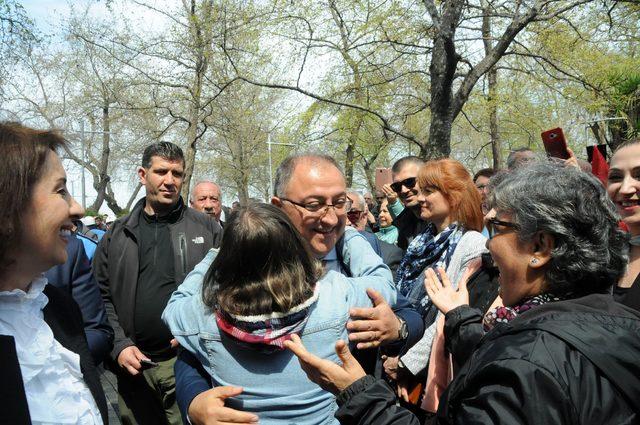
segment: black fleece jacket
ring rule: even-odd
[[[140,213],[145,204],[146,198],[142,198],[135,206],[130,214],[116,221],[103,237],[96,251],[93,261],[93,271],[101,291],[109,321],[115,332],[114,346],[110,357],[111,361],[116,361],[119,354],[123,349],[136,343],[135,312],[139,273],[139,227]],[[178,218],[174,223],[169,224],[169,229],[174,261],[174,277],[177,286],[181,283],[189,272],[200,262],[211,248],[219,246],[222,233],[220,225],[207,215],[187,207],[180,198],[176,207]]]

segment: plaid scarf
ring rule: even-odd
[[[519,304],[513,307],[499,306],[486,313],[483,319],[483,327],[486,333],[500,323],[508,323],[520,314],[533,308],[550,302],[561,301],[563,298],[558,297],[551,294],[540,294],[533,297],[527,298]]]
[[[276,349],[284,350],[283,343],[291,339],[291,335],[300,333],[308,321],[311,308],[315,305],[318,298],[318,285],[316,285],[313,295],[303,303],[294,307],[285,313],[275,312],[269,314],[250,316],[243,316],[233,315],[219,310],[215,312],[216,321],[219,328],[233,338],[251,348],[271,350]]]
[[[465,231],[463,227],[454,222],[440,233],[436,235],[437,228],[432,223],[420,234],[415,237],[409,245],[397,271],[397,282],[396,287],[424,317],[430,305],[430,301],[424,285],[424,277],[423,273],[427,267],[441,267],[446,269],[449,264],[452,255]]]

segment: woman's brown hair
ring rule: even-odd
[[[285,213],[273,205],[258,203],[250,203],[231,214],[225,226],[219,253],[210,268],[203,282],[203,301],[210,309],[237,315],[257,315],[289,311],[292,307],[301,304],[312,296],[314,287],[322,272],[321,265],[312,255],[307,243],[300,235]]]
[[[0,123],[0,156],[2,163],[0,170],[0,229],[0,277],[4,274],[14,261],[10,253],[15,249],[22,230],[22,220],[24,213],[28,210],[32,195],[33,188],[44,172],[46,158],[49,151],[55,151],[66,144],[66,140],[54,131],[35,130],[13,122]]]
[[[456,221],[469,230],[481,231],[483,226],[483,217],[481,209],[481,198],[473,182],[471,175],[461,163],[452,159],[440,159],[426,162],[418,172],[418,184],[421,190],[426,191],[426,189],[435,188],[443,195],[449,204],[451,217],[451,222]]]

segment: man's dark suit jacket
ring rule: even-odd
[[[45,273],[48,283],[64,291],[74,299],[80,308],[82,315],[87,342],[96,364],[100,364],[107,356],[113,347],[114,332],[108,321],[105,308],[99,288],[92,272],[90,262],[85,252],[82,241],[75,237],[69,237],[67,247],[68,260],[63,264],[55,266]]]

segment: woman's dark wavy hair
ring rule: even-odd
[[[0,276],[4,275],[9,267],[15,262],[10,253],[15,249],[22,231],[24,213],[29,209],[33,188],[45,170],[45,163],[49,151],[56,151],[67,143],[57,132],[32,129],[17,123],[5,122],[0,124],[0,156],[2,163],[0,170],[0,230]]]
[[[232,214],[226,224],[219,252],[204,279],[203,286],[203,303],[213,310],[219,309],[230,314],[243,315],[257,315],[275,312],[287,312],[293,307],[302,303],[313,295],[314,286],[322,274],[322,268],[319,261],[314,258],[307,243],[300,235],[285,213],[273,205],[260,203],[250,203]]]
[[[571,167],[544,162],[530,165],[510,172],[496,187],[491,196],[491,205],[498,211],[512,214],[512,220],[519,226],[518,237],[523,241],[531,241],[537,232],[543,232],[554,236],[555,244],[546,272],[546,291],[558,295],[572,294],[578,296],[608,291],[624,274],[628,261],[628,236],[617,227],[620,219],[602,184],[592,175]]]

